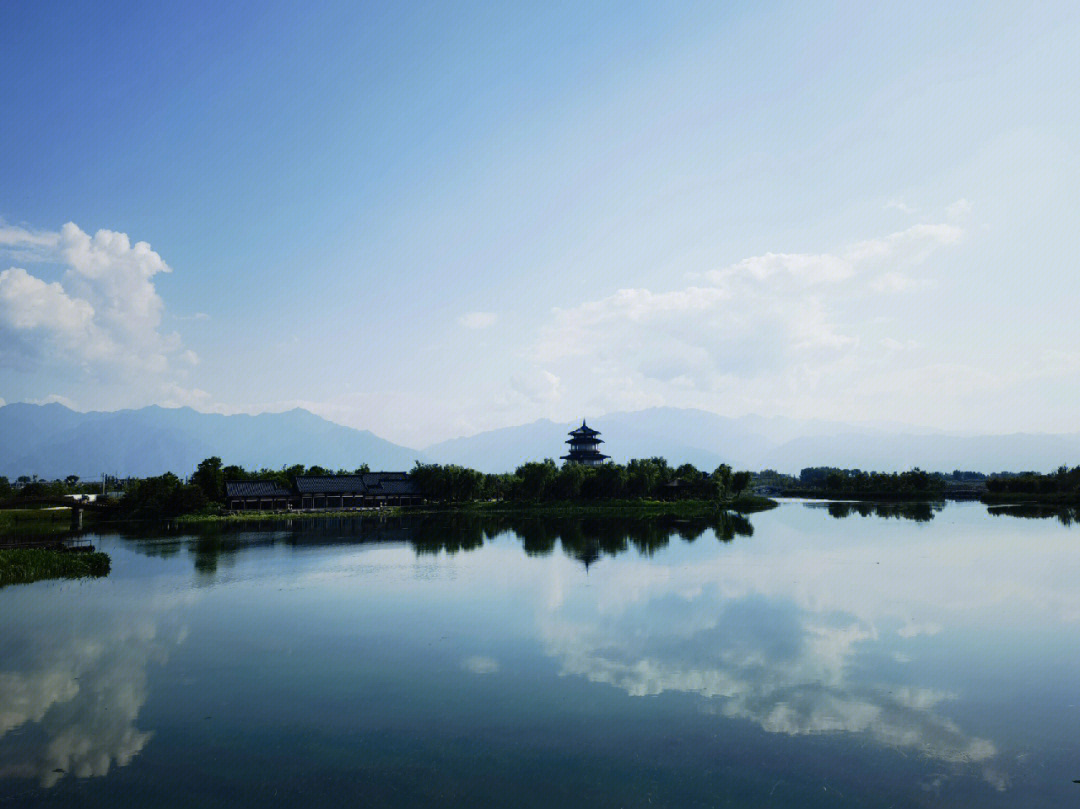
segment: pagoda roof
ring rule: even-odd
[[[571,435],[578,436],[595,436],[600,434],[599,431],[589,428],[583,419],[582,426],[568,433]]]
[[[567,460],[576,461],[584,459],[590,460],[605,459],[609,459],[611,456],[594,451],[571,451],[571,453],[565,456],[561,456],[560,460]]]

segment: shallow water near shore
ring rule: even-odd
[[[1060,807],[1080,798],[1080,649],[1080,527],[1055,519],[1022,519],[967,502],[911,511],[785,503],[771,512],[708,521],[397,519],[328,519],[199,533],[94,537],[94,544],[113,558],[107,579],[37,583],[0,589],[0,805],[258,806],[367,804],[383,806],[839,806]]]

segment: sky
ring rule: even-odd
[[[81,410],[163,405],[230,413],[305,409],[412,447],[541,418],[568,420],[657,406],[695,407],[720,414],[899,422],[964,432],[1080,432],[1080,275],[1080,7],[1073,3],[459,3],[53,3],[44,1],[0,4],[0,347],[0,401],[60,402]]]

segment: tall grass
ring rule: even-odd
[[[71,512],[69,508],[56,508],[42,509],[27,508],[23,509],[0,509],[0,536],[7,535],[46,536],[64,534],[70,530],[71,522]]]
[[[101,552],[75,552],[36,548],[21,548],[17,549],[0,549],[0,587],[12,584],[28,583],[46,579],[96,577],[104,576],[109,573],[111,564],[109,556]]]

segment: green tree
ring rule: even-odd
[[[549,458],[542,462],[530,462],[518,467],[515,473],[520,482],[520,493],[523,499],[530,499],[537,500],[546,498],[550,493],[558,471],[554,461]]]
[[[720,498],[726,497],[731,489],[732,479],[732,470],[730,466],[726,464],[721,464],[712,474],[711,478],[716,482]]]
[[[558,472],[553,483],[553,494],[556,499],[565,500],[576,500],[582,495],[582,488],[588,474],[588,468],[578,463],[566,463]]]
[[[214,456],[204,460],[198,464],[197,468],[191,479],[191,483],[199,488],[207,500],[219,502],[224,499],[224,489],[225,477],[221,457]]]

